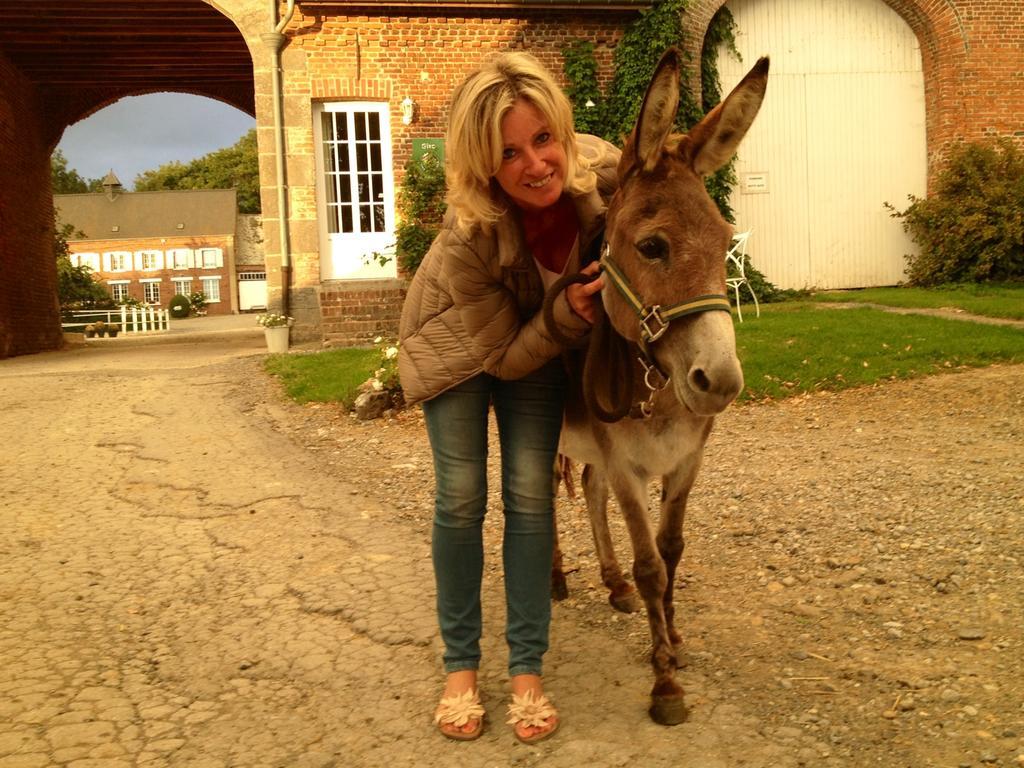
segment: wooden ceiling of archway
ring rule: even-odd
[[[0,0],[0,51],[32,82],[51,107],[62,102],[77,103],[89,112],[88,94],[99,100],[92,109],[123,95],[160,91],[178,91],[203,94],[226,101],[250,114],[254,114],[253,71],[251,56],[240,32],[229,19],[201,0]]]

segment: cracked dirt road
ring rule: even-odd
[[[0,427],[5,441],[0,473],[0,768],[16,766],[467,766],[692,766],[696,768],[826,766],[1012,765],[1022,744],[1019,556],[1024,395],[1020,366],[932,379],[927,383],[733,411],[719,425],[694,499],[682,607],[690,658],[681,675],[692,705],[691,721],[674,729],[655,726],[644,713],[649,681],[643,618],[613,616],[596,586],[588,532],[580,515],[566,515],[573,598],[556,608],[546,676],[566,723],[557,738],[530,748],[516,743],[501,721],[505,692],[497,557],[487,571],[483,686],[492,718],[482,741],[458,745],[439,738],[428,723],[440,679],[424,502],[429,503],[429,455],[416,412],[369,426],[332,411],[284,404],[257,369],[262,340],[79,351],[0,361]],[[945,526],[942,504],[914,499],[935,491],[964,508],[964,525]],[[952,434],[966,443],[936,443],[938,455],[914,461],[915,440]],[[918,703],[882,716],[901,693]],[[913,417],[923,395],[929,419]],[[908,563],[924,549],[938,556]],[[786,476],[803,491],[786,492]]]

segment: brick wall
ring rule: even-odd
[[[602,89],[610,84],[612,55],[624,25],[638,14],[628,11],[575,9],[571,11],[480,11],[480,17],[419,15],[304,17],[297,13],[289,30],[292,44],[305,52],[309,97],[317,101],[358,99],[389,101],[396,179],[411,155],[411,140],[416,137],[439,137],[445,134],[448,103],[454,86],[489,55],[511,49],[525,49],[538,58],[564,83],[562,49],[575,38],[594,41]],[[400,102],[408,96],[417,103],[415,122],[407,126],[401,122]]]
[[[324,341],[341,346],[373,346],[375,338],[396,339],[402,304],[406,291],[406,282],[398,280],[383,280],[379,281],[327,281],[322,284],[319,296]]]
[[[49,147],[44,144],[39,105],[32,89],[0,53],[0,264],[4,273],[0,282],[0,358],[57,348],[63,344],[56,290],[56,273],[53,249],[53,209],[50,188]]]
[[[284,92],[288,127],[290,212],[299,234],[293,241],[293,292],[297,329],[304,338],[318,333],[334,343],[367,344],[379,335],[395,337],[405,288],[405,280],[373,281],[372,287],[364,281],[320,283],[319,245],[316,239],[315,166],[313,162],[312,102],[354,100],[386,101],[389,105],[395,184],[399,185],[415,138],[445,136],[448,103],[454,87],[488,55],[511,49],[529,50],[564,83],[562,49],[574,39],[594,40],[602,88],[611,84],[613,50],[627,21],[636,17],[636,12],[578,9],[570,11],[504,10],[473,10],[481,16],[442,16],[426,12],[383,16],[302,16],[300,8],[287,31],[291,39],[285,58]],[[415,121],[410,125],[402,124],[400,102],[408,96],[416,102]],[[318,290],[317,318],[308,316],[314,308],[308,300],[311,287]],[[268,226],[268,255],[277,243],[273,224]],[[269,256],[268,277],[273,281],[274,257]],[[277,209],[264,203],[264,214]]]

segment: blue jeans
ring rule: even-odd
[[[439,624],[445,646],[444,659],[446,673],[480,667],[481,585],[483,566],[482,528],[487,502],[488,408],[493,402],[499,434],[504,521],[503,551],[510,675],[541,674],[542,658],[547,649],[551,611],[550,578],[553,544],[553,472],[562,419],[566,378],[562,364],[556,359],[521,380],[503,381],[482,373],[422,404],[434,459],[436,490],[432,546]]]

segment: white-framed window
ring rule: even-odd
[[[223,264],[223,258],[221,248],[202,248],[197,250],[197,255],[196,262],[204,269],[220,268]]]
[[[390,169],[385,164],[385,134],[386,106],[382,104],[362,103],[346,104],[325,105],[321,118],[324,167],[324,180],[328,233],[378,233],[387,231],[387,208],[390,198]]]
[[[186,279],[176,278],[171,281],[173,282],[175,295],[191,296],[192,288],[192,282],[191,278]]]
[[[192,265],[192,253],[191,249],[183,248],[176,248],[167,250],[167,258],[169,267],[176,270],[183,269],[189,269]]]
[[[144,280],[142,281],[144,296],[144,300],[147,304],[160,305],[160,280]]]
[[[132,268],[132,254],[127,251],[113,251],[103,253],[103,258],[105,269],[112,272],[125,271],[130,271]]]
[[[141,269],[145,271],[153,271],[163,268],[163,252],[158,250],[142,250],[137,252],[138,257],[141,265]]]
[[[101,267],[100,256],[98,253],[86,253],[73,254],[70,256],[73,266],[79,267],[84,266],[95,272],[100,271]]]
[[[202,290],[206,298],[207,303],[218,303],[221,301],[220,290],[220,282],[219,278],[201,278]]]
[[[129,298],[129,289],[130,281],[126,280],[121,280],[117,281],[109,281],[109,284],[113,300],[118,303],[124,303]]]

